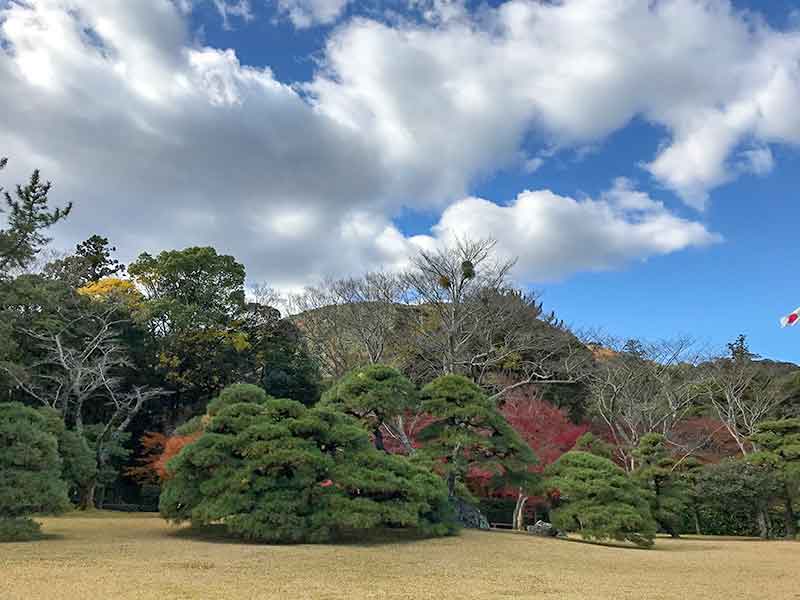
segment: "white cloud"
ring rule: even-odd
[[[639,116],[665,129],[669,136],[655,157],[643,157],[649,172],[695,207],[703,207],[709,190],[735,176],[729,158],[743,142],[800,144],[800,81],[800,30],[775,31],[753,16],[735,11],[727,0],[568,0],[553,3],[528,0],[511,0],[493,10],[485,10],[470,18],[451,18],[436,26],[416,25],[395,26],[359,19],[340,29],[327,43],[326,71],[309,86],[320,110],[347,126],[374,132],[386,150],[387,158],[431,185],[431,196],[443,197],[447,191],[466,189],[471,178],[513,162],[522,138],[533,128],[561,147],[579,147],[596,142]]]
[[[474,18],[448,5],[434,24],[390,26],[359,18],[334,32],[325,49],[325,66],[308,87],[310,102],[289,82],[277,81],[270,70],[241,66],[234,52],[192,44],[184,10],[191,8],[185,0],[33,0],[9,5],[0,13],[0,85],[6,101],[0,115],[1,153],[13,159],[3,183],[20,180],[35,166],[56,182],[53,200],[75,200],[75,212],[59,231],[59,241],[67,245],[96,232],[109,236],[128,259],[139,251],[210,243],[245,260],[251,275],[288,288],[321,276],[360,272],[381,265],[400,267],[417,245],[445,238],[455,227],[476,235],[497,235],[507,252],[521,255],[520,276],[531,279],[560,277],[579,270],[612,268],[625,262],[711,243],[717,238],[699,223],[683,219],[621,180],[603,198],[578,200],[544,191],[524,192],[508,207],[469,197],[471,182],[506,165],[520,165],[521,142],[531,129],[542,132],[555,147],[586,147],[640,115],[664,126],[672,137],[648,166],[655,175],[699,205],[710,187],[730,178],[732,153],[759,173],[772,167],[769,144],[800,141],[800,118],[796,108],[798,36],[747,23],[713,0],[664,0],[660,2],[576,0],[550,4],[514,0]],[[407,239],[390,221],[403,206],[445,210],[432,235]]]
[[[296,28],[303,29],[318,25],[326,25],[335,22],[343,13],[350,0],[277,0],[278,10],[290,20]]]
[[[486,200],[472,197],[456,202],[446,209],[434,230],[436,243],[446,243],[455,237],[467,235],[477,239],[491,237],[498,241],[498,249],[510,258],[519,257],[514,276],[529,283],[560,279],[578,271],[610,269],[628,262],[719,242],[721,238],[698,223],[676,217],[661,203],[634,189],[629,181],[621,178],[614,182],[613,187],[598,199],[576,199],[557,195],[548,190],[527,191],[520,193],[510,205],[502,206]]]

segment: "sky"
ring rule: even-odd
[[[513,275],[518,284],[541,292],[546,308],[578,329],[594,328],[614,336],[652,339],[691,335],[708,348],[719,348],[740,333],[747,334],[752,351],[773,359],[800,362],[800,328],[780,330],[778,318],[800,305],[800,281],[793,266],[800,261],[796,214],[800,181],[800,5],[797,0],[551,0],[372,0],[0,0],[0,155],[10,157],[0,185],[23,181],[34,167],[54,182],[53,203],[74,202],[73,214],[54,230],[54,245],[66,249],[95,233],[108,237],[125,262],[142,252],[209,244],[245,263],[250,283],[263,282],[288,292],[327,277],[355,275],[374,269],[403,269],[416,251],[450,243],[455,237],[496,238],[499,255],[518,258]]]

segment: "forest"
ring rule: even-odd
[[[756,356],[736,330],[723,351],[711,351],[686,336],[665,340],[619,339],[593,331],[576,331],[543,306],[540,296],[513,281],[513,261],[497,254],[494,241],[462,238],[455,244],[420,251],[403,270],[355,273],[346,278],[309,282],[303,291],[281,295],[266,284],[249,283],[244,264],[210,246],[143,252],[127,266],[118,261],[112,241],[93,231],[69,253],[54,250],[47,230],[70,215],[72,205],[51,202],[49,185],[36,171],[27,182],[3,191],[5,223],[0,240],[0,542],[42,536],[36,515],[100,509],[133,512],[159,511],[169,522],[222,527],[233,537],[260,542],[329,542],[384,529],[405,529],[425,537],[455,535],[461,528],[501,528],[652,546],[658,533],[674,537],[689,534],[796,539],[800,504],[800,367]]]

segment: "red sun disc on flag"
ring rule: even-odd
[[[795,313],[793,313],[788,316],[788,323],[791,324],[795,323],[798,319],[799,318],[797,314]]]

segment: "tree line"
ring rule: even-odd
[[[795,536],[800,485],[800,388],[796,366],[760,360],[741,335],[723,353],[711,357],[688,338],[664,341],[615,340],[573,331],[553,313],[546,313],[538,296],[515,285],[510,275],[515,261],[501,258],[492,240],[459,239],[449,246],[418,252],[404,272],[376,272],[317,283],[284,299],[263,284],[246,289],[244,265],[208,246],[142,254],[130,265],[121,265],[109,240],[95,234],[63,256],[50,250],[47,229],[68,216],[73,206],[50,207],[50,187],[36,172],[26,184],[4,192],[6,224],[0,233],[0,465],[0,538],[33,536],[36,526],[25,515],[75,507],[130,507],[157,502],[166,518],[200,524],[225,523],[231,532],[252,540],[319,541],[381,526],[414,528],[429,535],[450,534],[460,525],[479,526],[506,522],[518,529],[543,516],[561,530],[649,545],[657,531]]]

